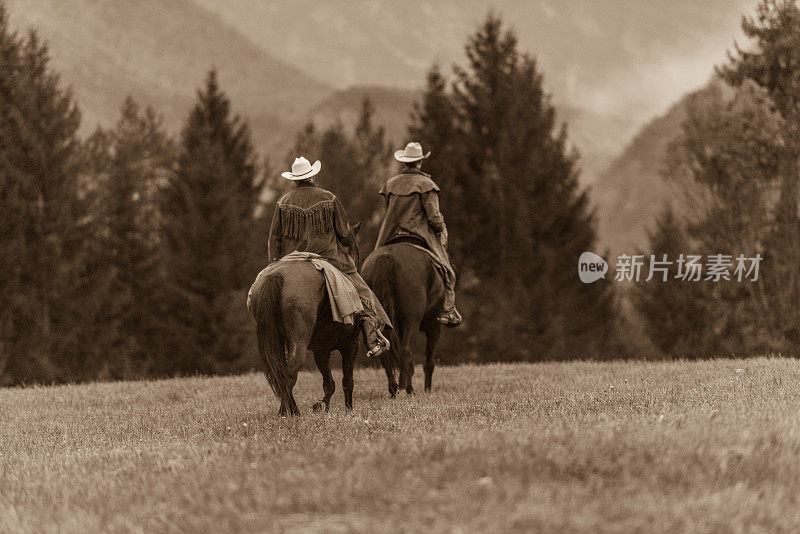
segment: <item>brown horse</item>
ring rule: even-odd
[[[367,257],[362,268],[362,276],[375,293],[395,327],[387,332],[392,348],[380,357],[386,372],[390,396],[394,397],[399,389],[405,389],[408,394],[413,394],[412,378],[414,371],[412,344],[417,332],[424,332],[426,338],[425,365],[425,392],[432,389],[432,377],[436,361],[435,351],[441,332],[441,326],[436,319],[444,301],[444,286],[441,278],[427,254],[407,242],[396,242],[378,248]],[[399,369],[399,385],[395,375],[395,369]]]
[[[280,415],[300,415],[292,392],[300,368],[304,361],[307,349],[313,351],[316,364],[322,375],[324,397],[313,405],[313,411],[328,410],[335,386],[330,367],[330,358],[332,350],[338,350],[342,357],[342,383],[346,409],[352,409],[353,379],[353,368],[358,349],[358,338],[360,330],[357,324],[347,325],[333,321],[323,273],[319,271],[309,262],[292,262],[278,266],[275,272],[262,279],[258,286],[252,289],[250,307],[257,324],[258,347],[260,362],[271,387],[280,400]],[[353,242],[360,227],[360,223],[353,227]],[[357,247],[354,259],[358,260]]]

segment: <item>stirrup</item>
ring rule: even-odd
[[[379,328],[376,332],[378,337],[378,343],[372,348],[367,352],[367,358],[372,358],[377,356],[390,349],[390,343],[388,339],[382,333]]]

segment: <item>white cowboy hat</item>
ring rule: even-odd
[[[321,168],[321,162],[318,160],[312,165],[307,158],[301,156],[295,159],[292,165],[292,170],[284,172],[281,174],[283,178],[291,180],[304,180],[312,177],[320,172]]]
[[[416,142],[411,142],[406,145],[405,149],[396,151],[394,155],[395,159],[401,162],[413,162],[428,158],[430,155],[430,150],[424,155],[420,143]]]

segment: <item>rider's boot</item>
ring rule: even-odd
[[[359,320],[365,343],[368,349],[367,357],[372,358],[378,356],[390,348],[390,342],[383,334],[375,319],[367,314],[360,316]]]
[[[461,315],[454,306],[452,308],[444,310],[438,315],[437,320],[439,323],[447,327],[453,328],[461,324],[462,320],[462,316]]]
[[[446,327],[453,328],[461,324],[462,320],[461,314],[456,310],[455,301],[456,299],[454,283],[451,279],[445,278],[445,291],[442,311],[438,314],[437,319],[438,322]]]

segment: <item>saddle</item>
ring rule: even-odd
[[[319,255],[313,253],[296,251],[287,255],[263,269],[259,274],[248,292],[247,303],[248,311],[251,307],[251,295],[261,284],[266,277],[288,263],[302,261],[308,261],[318,270],[323,273],[331,308],[332,317],[334,321],[345,324],[354,324],[357,316],[363,312],[364,307],[355,287],[349,278]]]
[[[424,249],[428,250],[425,240],[418,236],[414,235],[401,235],[403,236],[398,236],[388,241],[386,245],[396,244],[400,244],[402,243],[415,245]]]

